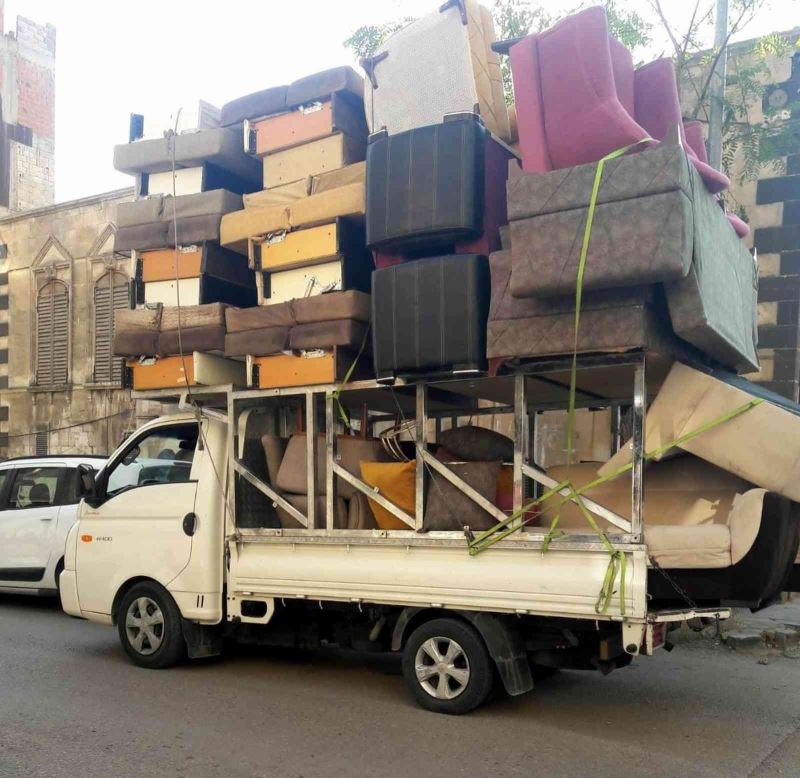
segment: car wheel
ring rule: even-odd
[[[418,627],[407,640],[403,655],[403,672],[405,680],[417,702],[426,709],[441,713],[457,715],[466,713],[480,706],[487,698],[492,688],[494,677],[493,664],[482,638],[473,627],[455,619],[443,618],[433,620]]]
[[[182,632],[182,617],[172,597],[160,586],[154,583],[144,582],[132,587],[121,600],[117,613],[117,622],[120,640],[124,649],[133,662],[139,666],[154,669],[167,668],[179,662],[186,655],[186,645]]]

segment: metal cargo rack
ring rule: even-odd
[[[514,415],[513,510],[516,515],[534,495],[559,484],[533,463],[531,451],[538,411],[567,409],[572,356],[531,360],[514,366],[508,375],[468,377],[460,376],[419,380],[397,380],[391,387],[371,381],[277,389],[232,391],[229,408],[230,482],[247,481],[275,505],[293,517],[303,529],[228,528],[237,543],[257,542],[393,544],[405,546],[458,545],[468,547],[464,531],[426,532],[423,527],[425,488],[434,473],[454,486],[500,522],[508,517],[428,451],[428,432],[438,435],[447,419],[454,426],[459,418],[503,414]],[[669,369],[670,362],[648,352],[580,356],[577,361],[576,408],[632,407],[631,521],[583,496],[582,500],[588,510],[617,529],[608,536],[615,548],[630,552],[642,549],[644,418],[648,391],[656,391]],[[340,407],[356,420],[361,416],[360,431],[373,437],[378,427],[403,420],[413,432],[416,468],[416,501],[414,512],[403,511],[358,477],[344,469],[337,461],[337,436],[344,428],[340,418]],[[246,421],[251,413],[268,414],[275,433],[289,434],[292,419],[303,418],[307,444],[307,515],[293,506],[242,459]],[[408,527],[401,530],[334,530],[333,521],[338,477],[391,513]],[[315,465],[322,431],[325,436],[326,520],[323,527],[317,517]],[[503,539],[497,547],[540,549],[547,536],[547,527],[528,527]],[[587,524],[587,531],[559,538],[558,549],[597,551],[608,549]]]

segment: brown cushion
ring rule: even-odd
[[[377,462],[361,461],[360,466],[363,481],[370,486],[377,489],[384,498],[411,516],[415,514],[416,479],[415,481],[416,462]],[[410,530],[409,526],[399,518],[373,500],[370,500],[370,507],[378,527],[383,530]]]
[[[475,531],[482,531],[488,529],[496,523],[494,517],[487,513],[462,492],[438,474],[434,472],[428,491],[423,527],[427,531],[460,531],[466,526]],[[491,503],[495,501],[498,478],[502,464],[498,462],[471,462],[448,465],[452,471]]]
[[[351,319],[364,322],[370,322],[371,308],[370,295],[356,290],[349,290],[341,292],[332,292],[312,297],[296,299],[292,301],[294,315],[298,324],[304,324],[341,319]]]
[[[358,349],[365,343],[365,339],[368,328],[367,324],[349,319],[342,319],[338,320],[298,325],[292,328],[289,337],[289,347],[293,350],[329,349],[337,346],[347,348]]]
[[[239,356],[268,356],[288,349],[289,336],[290,328],[278,326],[233,333],[227,333],[225,340],[225,355],[230,357]]]
[[[306,465],[306,433],[295,433],[290,439],[276,479],[277,487],[283,491],[298,494],[307,494]],[[337,441],[338,464],[353,475],[360,476],[360,461],[386,461],[388,457],[380,441],[376,439],[364,439],[348,436],[338,436]],[[317,494],[326,494],[325,439],[324,435],[320,435],[317,447],[316,482]],[[339,496],[348,499],[352,497],[355,489],[340,478],[337,483]]]
[[[162,332],[178,329],[179,323],[182,329],[207,326],[218,326],[225,329],[225,313],[227,306],[223,303],[210,303],[196,306],[181,306],[179,315],[178,307],[167,307],[163,309],[160,328]]]
[[[186,354],[196,351],[204,352],[213,351],[225,351],[225,330],[223,326],[206,326],[182,328],[180,333],[176,330],[161,332],[158,337],[158,354],[164,356],[174,356],[182,353]]]
[[[143,225],[135,225],[118,228],[114,236],[114,252],[136,250],[156,249],[168,246],[168,224],[164,222],[154,222]]]
[[[335,506],[334,529],[346,529],[348,524],[348,513],[345,501],[342,497],[337,497]],[[319,495],[316,499],[316,515],[315,520],[316,528],[323,529],[326,525],[326,498]],[[287,494],[285,499],[307,516],[308,500],[307,495],[294,494]],[[282,528],[302,528],[302,525],[293,518],[284,510],[279,508],[278,513]]]
[[[509,462],[513,460],[513,440],[508,437],[490,429],[470,425],[443,430],[438,436],[438,443],[454,455],[459,460],[470,462],[502,461]]]
[[[211,351],[225,351],[225,329],[221,326],[208,325],[206,326],[181,328],[180,335],[177,330],[161,332],[158,337],[158,353],[163,356],[174,356],[182,353],[186,354],[196,351],[206,352]]]
[[[359,492],[355,492],[348,502],[348,516],[347,529],[356,530],[362,529],[366,530],[378,528],[370,506],[370,502],[364,494]]]
[[[163,308],[160,305],[154,308],[122,309],[114,311],[114,326],[115,332],[133,330],[143,330],[156,332],[159,331]]]
[[[113,343],[113,351],[115,355],[126,357],[153,356],[158,355],[158,332],[143,330],[120,330],[114,332]]]
[[[288,440],[277,435],[273,434],[266,434],[262,436],[261,440],[266,460],[269,483],[276,488],[278,472],[285,453]]]
[[[296,323],[291,305],[287,303],[279,303],[248,308],[228,308],[226,315],[227,332],[231,333],[248,331],[271,327],[289,327]]]

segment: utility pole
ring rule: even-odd
[[[722,157],[722,133],[724,96],[726,84],[728,20],[728,0],[716,0],[715,31],[714,50],[715,54],[719,53],[714,69],[710,92],[709,141],[709,162],[715,169],[721,169]]]

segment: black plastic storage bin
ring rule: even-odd
[[[391,136],[384,130],[370,136],[367,150],[366,217],[368,246],[372,249],[414,251],[434,249],[478,238],[483,233],[485,150],[488,134],[479,117],[473,114],[454,114],[442,123],[414,129]]]
[[[490,294],[490,272],[487,258],[479,255],[464,254],[418,260],[375,271],[372,276],[372,315],[374,364],[377,381],[391,383],[397,376],[427,373],[448,373],[479,372],[486,367],[486,333]]]

